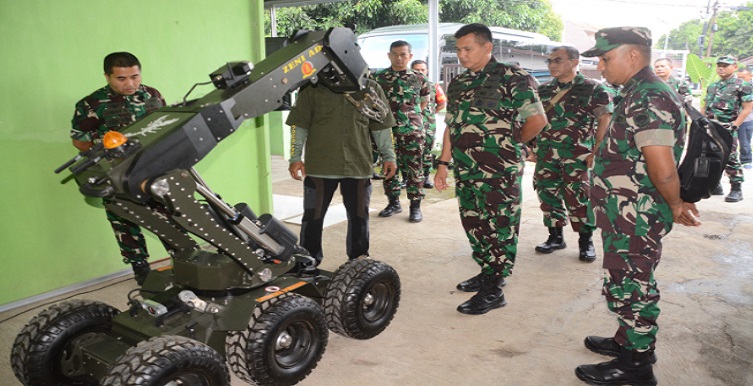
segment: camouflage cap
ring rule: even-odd
[[[580,54],[585,57],[593,57],[600,56],[613,49],[625,44],[632,44],[648,46],[650,47],[652,42],[651,37],[651,33],[649,29],[644,27],[615,27],[611,28],[605,28],[596,32],[595,37],[596,41],[594,47]]]
[[[728,55],[724,55],[719,57],[716,62],[717,64],[721,63],[728,64],[737,64],[737,59],[733,56]]]

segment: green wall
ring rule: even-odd
[[[101,0],[0,0],[0,35],[3,41],[0,56],[0,159],[2,168],[0,237],[3,255],[0,272],[0,305],[112,273],[127,268],[121,261],[113,235],[102,209],[86,203],[73,181],[62,184],[66,173],[57,176],[51,171],[76,154],[68,135],[74,104],[79,99],[105,84],[102,66],[103,56],[114,51],[131,51],[142,61],[143,83],[160,89],[168,103],[178,102],[194,83],[207,81],[209,73],[228,61],[239,60],[259,61],[263,54],[263,11],[261,2],[245,0],[141,0],[123,1]],[[246,201],[260,214],[271,210],[271,201],[269,129],[265,117],[245,122],[243,129],[220,144],[196,167],[211,187],[230,203]],[[149,246],[153,261],[167,256],[155,237],[150,237]],[[192,96],[199,96],[210,91],[210,86],[199,86]]]
[[[291,142],[290,133],[290,127],[285,124],[288,115],[288,111],[280,111],[268,114],[269,120],[271,154],[281,156],[286,160],[290,158],[290,140]]]

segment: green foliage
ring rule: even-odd
[[[723,12],[718,15],[717,20],[718,30],[715,34],[711,54],[712,56],[733,55],[741,59],[753,55],[753,3],[748,3],[749,10]]]
[[[695,53],[700,53],[697,41],[702,32],[703,24],[700,20],[693,20],[681,24],[677,29],[670,31],[667,47],[671,50],[688,50]],[[663,35],[654,41],[654,48],[661,49],[664,47],[664,40],[666,35]]]
[[[549,0],[528,1],[524,2],[497,0],[445,0],[440,2],[440,19],[444,22],[453,22],[470,23],[479,22],[488,25],[541,33],[555,40],[560,40],[563,27],[562,21],[553,11]]]
[[[706,90],[709,85],[719,79],[715,69],[716,57],[702,59],[698,56],[694,54],[690,54],[687,59],[686,72],[692,82],[699,83],[702,91],[701,100],[705,99]]]
[[[749,2],[745,7],[734,10],[723,10],[717,13],[715,21],[717,29],[711,37],[713,26],[708,26],[708,30],[702,50],[698,45],[698,37],[702,35],[703,20],[694,20],[686,22],[670,32],[668,44],[668,49],[681,50],[687,49],[694,53],[705,56],[708,48],[708,44],[712,43],[711,56],[732,55],[742,59],[753,55],[753,2]],[[664,42],[664,35],[655,41],[655,48],[663,48]]]
[[[382,26],[428,23],[428,7],[425,0],[353,0],[344,2],[308,6],[279,8],[276,12],[278,36],[288,36],[297,29],[324,29],[335,26],[355,25],[357,35]],[[440,21],[466,23],[479,22],[489,25],[542,33],[554,40],[560,40],[563,24],[559,16],[554,13],[549,0],[512,1],[502,0],[440,0]],[[267,36],[272,32],[269,11],[267,11],[265,25]]]

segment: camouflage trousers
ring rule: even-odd
[[[431,152],[433,148],[435,140],[436,130],[436,125],[433,127],[426,127],[425,134],[424,146],[423,151],[423,176],[428,176],[429,175],[433,165],[432,154]]]
[[[654,276],[654,272],[661,258],[661,235],[652,235],[640,236],[602,232],[605,273],[602,292],[606,299],[609,310],[618,316],[618,328],[614,337],[616,342],[630,350],[643,351],[654,348],[658,329],[657,320],[661,310],[658,305],[660,294]]]
[[[117,215],[106,209],[106,216],[111,225],[123,258],[123,262],[127,264],[148,259],[149,255],[147,249],[145,238],[139,226],[128,220]]]
[[[384,180],[384,187],[385,195],[389,198],[399,198],[401,191],[399,176],[402,175],[406,180],[406,190],[409,201],[420,200],[424,197],[423,186],[424,179],[422,166],[423,146],[424,137],[422,131],[406,135],[393,135],[394,146],[396,157],[398,172],[392,178]]]
[[[740,161],[738,130],[731,131],[733,139],[729,157],[725,168],[725,172],[729,179],[730,183],[740,183],[744,182],[744,178],[742,165]]]
[[[496,179],[456,180],[456,195],[458,199],[461,221],[472,249],[472,257],[486,274],[500,274],[504,277],[511,275],[516,256],[521,212],[521,187],[522,173],[504,178]]]
[[[577,157],[563,155],[559,149],[551,148],[544,152],[540,151],[537,155],[537,161],[533,180],[533,184],[538,196],[543,217],[543,222],[546,227],[564,227],[568,222],[569,217],[572,228],[575,232],[592,232],[595,228],[593,222],[588,220],[588,206],[591,181],[590,174],[586,164],[587,153]]]

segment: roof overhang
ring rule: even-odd
[[[347,1],[345,0],[264,0],[264,8],[270,8],[273,6],[278,7],[283,7],[300,6],[321,4],[338,2]]]

